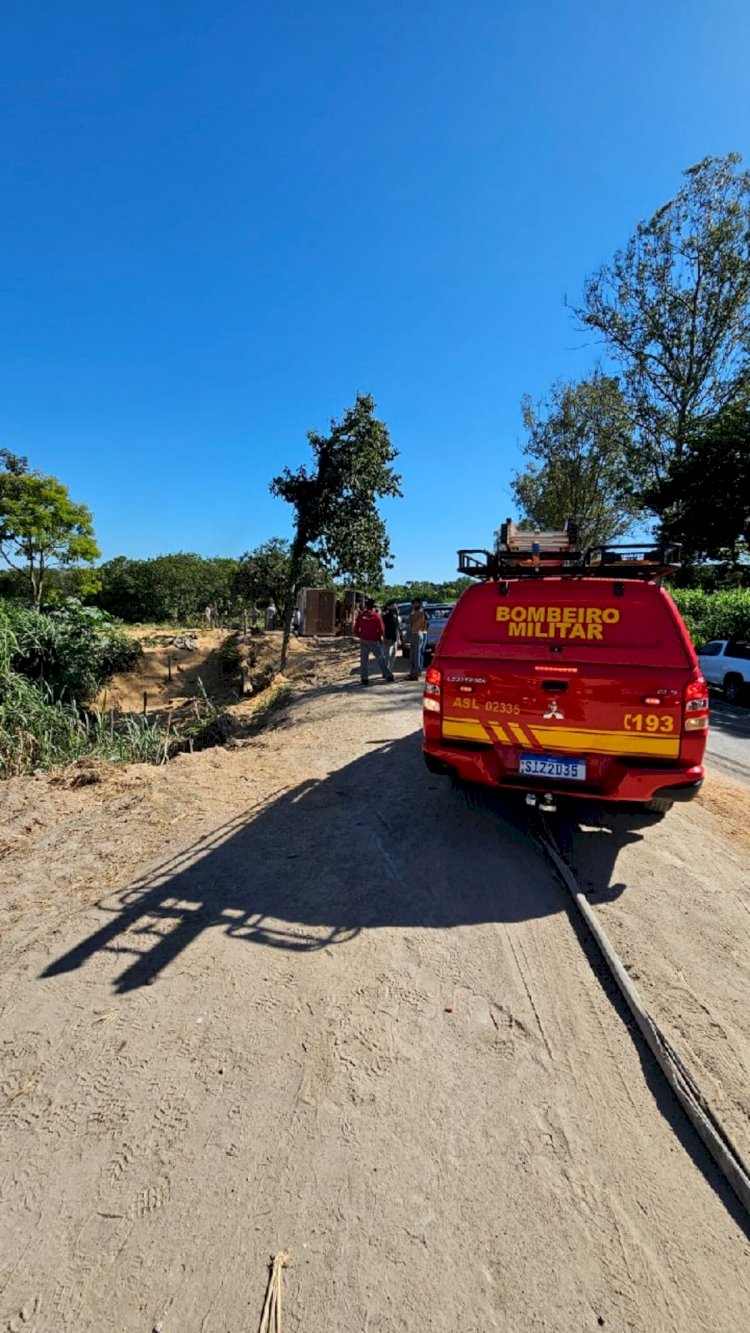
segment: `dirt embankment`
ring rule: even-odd
[[[327,684],[354,669],[355,647],[351,639],[291,639],[284,678],[278,676],[282,637],[279,631],[246,636],[223,630],[189,629],[169,631],[160,627],[144,626],[132,630],[143,646],[143,654],[135,671],[114,677],[96,700],[98,707],[124,713],[152,714],[180,713],[204,693],[219,707],[230,709],[239,719],[253,712],[267,689],[276,681],[306,688]]]

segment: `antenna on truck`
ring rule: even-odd
[[[649,543],[599,545],[582,552],[578,549],[578,530],[576,524],[568,523],[563,530],[546,530],[520,528],[509,518],[500,528],[498,545],[495,552],[479,549],[463,549],[458,552],[458,569],[461,574],[478,579],[560,577],[634,579],[652,580],[668,576],[681,566],[681,547],[675,543],[654,549]]]

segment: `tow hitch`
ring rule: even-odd
[[[531,807],[537,808],[543,813],[556,813],[557,807],[553,795],[549,793],[541,795],[533,792],[527,792],[525,796],[526,804]]]

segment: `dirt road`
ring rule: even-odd
[[[741,1216],[624,1019],[519,808],[469,797],[426,773],[420,758],[418,692],[402,684],[315,689],[293,707],[285,726],[234,751],[216,750],[69,790],[40,779],[10,783],[3,797],[2,1072],[0,1327],[15,1332],[255,1333],[270,1253],[284,1247],[294,1260],[286,1276],[285,1333],[424,1333],[619,1330],[730,1333],[747,1326],[750,1252]],[[675,811],[661,825],[628,819],[559,822],[562,839],[667,1029],[676,1023],[740,1137],[748,1126],[748,813],[741,794],[719,786],[696,811]]]

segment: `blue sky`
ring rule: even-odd
[[[0,24],[0,262],[3,298],[0,328],[0,442],[62,478],[93,510],[103,555],[148,555],[179,549],[234,555],[290,527],[288,508],[268,495],[268,480],[284,465],[305,461],[307,428],[322,429],[362,391],[371,391],[401,453],[405,497],[385,508],[396,559],[393,578],[451,577],[458,545],[484,545],[511,508],[508,479],[519,463],[521,394],[543,395],[553,379],[587,372],[599,350],[574,328],[562,300],[578,296],[584,276],[677,188],[681,170],[707,154],[737,150],[750,160],[750,9],[744,0],[682,1],[498,0],[267,0],[263,3],[185,0],[172,4],[27,0],[4,6]]]

